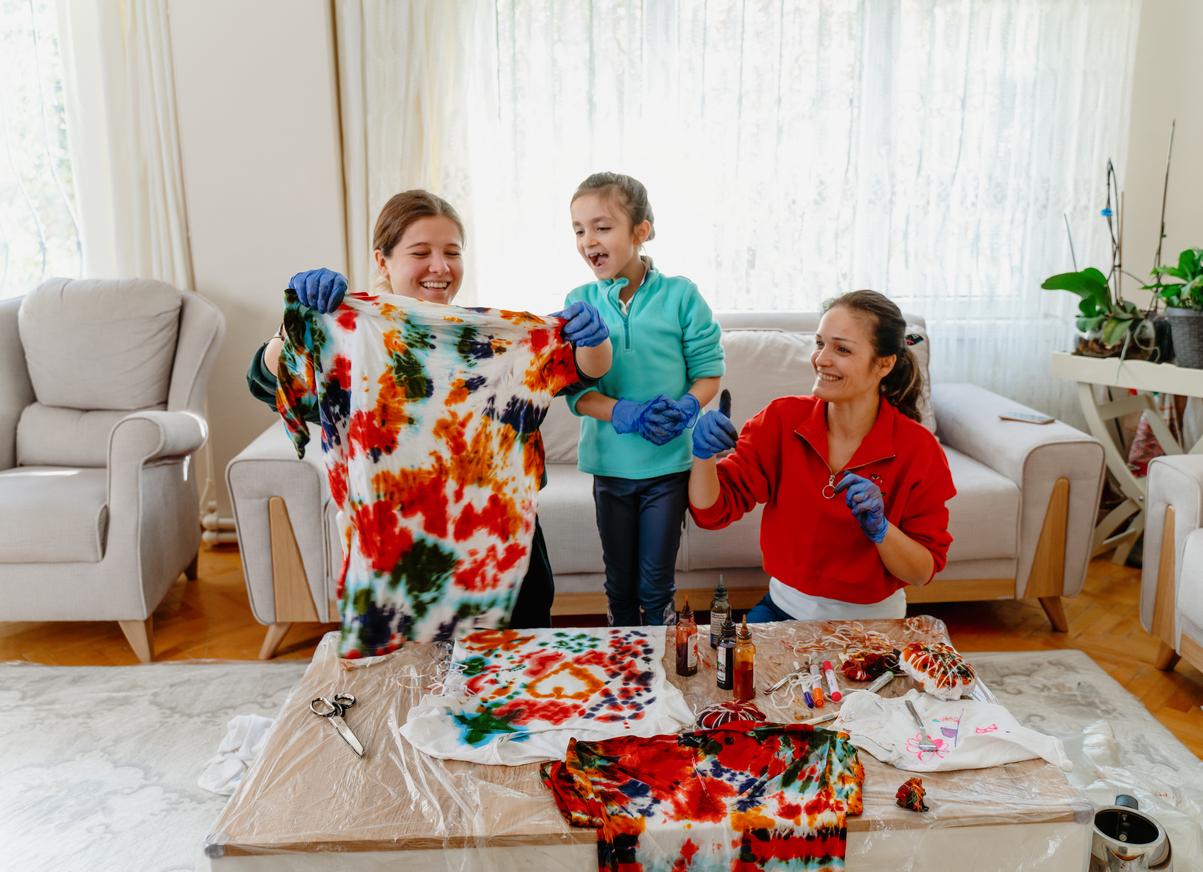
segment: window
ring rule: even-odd
[[[63,68],[57,35],[56,3],[51,0],[0,0],[0,109],[0,299],[24,294],[47,277],[58,275],[79,276],[82,256],[68,141],[63,86]]]

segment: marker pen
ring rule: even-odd
[[[822,666],[824,674],[826,678],[829,691],[829,698],[834,702],[839,702],[842,696],[837,683],[832,663],[828,660],[824,660]]]

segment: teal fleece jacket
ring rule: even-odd
[[[618,300],[622,285],[607,280],[578,287],[568,294],[566,305],[582,300],[596,307],[609,328],[613,351],[613,367],[593,387],[567,399],[575,415],[579,399],[594,390],[616,399],[643,401],[662,394],[677,400],[699,379],[724,375],[725,370],[720,328],[695,284],[685,277],[664,275],[652,268],[630,301],[629,312],[624,315]],[[659,447],[635,433],[617,434],[611,424],[583,415],[578,453],[578,468],[590,474],[640,480],[688,470],[691,464],[691,430],[686,429],[679,437]]]

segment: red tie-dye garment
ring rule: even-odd
[[[863,768],[847,734],[803,725],[730,725],[647,739],[627,736],[595,742],[571,741],[564,761],[543,766],[543,776],[562,814],[571,825],[597,828],[599,869],[620,872],[710,872],[714,870],[843,870],[846,847],[846,816],[862,814]]]
[[[408,640],[448,640],[459,623],[504,626],[528,563],[544,455],[539,427],[555,394],[578,379],[572,349],[561,337],[562,322],[525,313],[446,306],[394,295],[348,294],[337,312],[324,316],[300,304],[291,290],[286,295],[284,348],[280,360],[277,406],[300,457],[309,438],[306,417],[320,416],[323,453],[331,492],[343,524],[345,559],[338,587],[342,629],[340,655],[354,657],[386,653]]]

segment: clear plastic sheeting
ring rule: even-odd
[[[205,845],[214,869],[294,869],[537,870],[597,868],[595,832],[566,825],[539,776],[538,765],[490,766],[434,759],[415,750],[398,734],[409,710],[425,692],[436,692],[447,672],[448,646],[414,645],[382,657],[343,662],[336,656],[337,636],[324,638],[302,680],[284,706],[264,752],[217,821]],[[894,793],[912,775],[860,754],[865,771],[863,816],[848,818],[848,869],[1083,870],[1089,857],[1093,806],[1059,769],[1038,759],[988,769],[924,774],[929,812],[919,814],[897,807]],[[833,704],[811,713],[799,692],[765,694],[761,690],[809,660],[839,662],[840,653],[856,648],[948,640],[945,625],[929,616],[897,621],[755,624],[757,704],[772,721],[794,722],[835,710]],[[675,674],[672,645],[665,653],[665,670],[695,713],[732,693],[716,688],[714,652],[703,642],[698,673],[686,679]],[[357,698],[345,721],[366,748],[359,758],[326,720],[309,712],[309,700],[340,692]],[[898,676],[879,693],[899,697],[915,684]],[[868,686],[839,678],[844,691]]]

